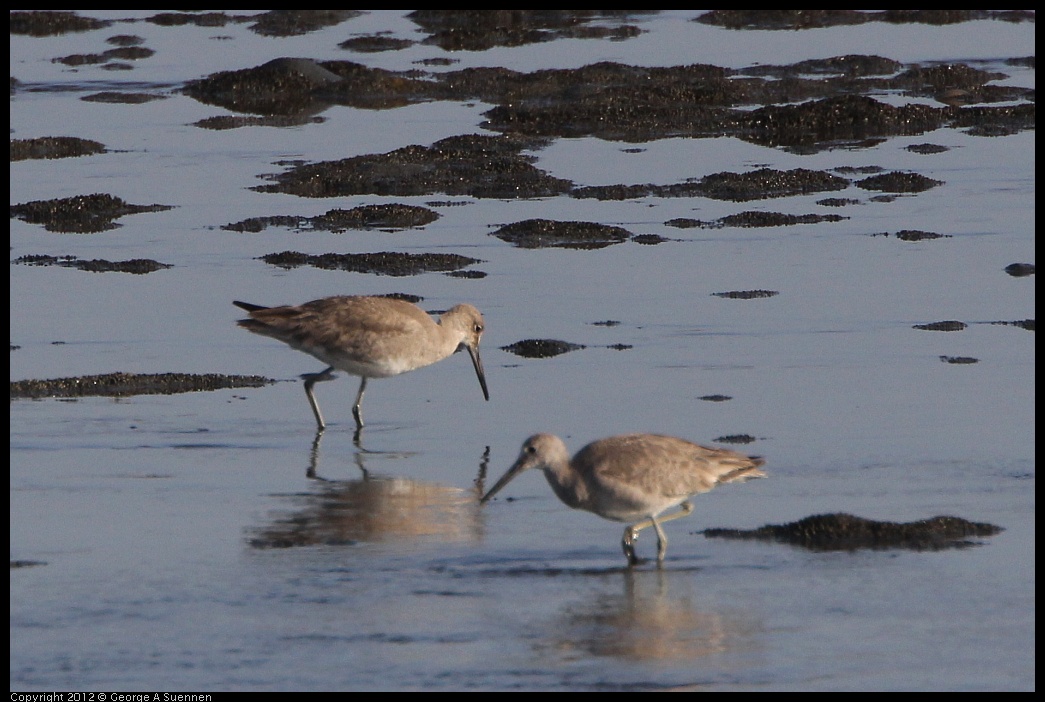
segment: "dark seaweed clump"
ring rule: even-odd
[[[883,549],[938,550],[978,545],[967,537],[984,537],[999,534],[1003,528],[987,523],[977,523],[953,516],[939,516],[929,519],[906,523],[869,520],[844,513],[835,513],[810,516],[795,522],[779,525],[769,525],[753,530],[721,529],[709,529],[702,532],[708,537],[773,541],[790,544],[814,551],[854,551],[860,549]]]
[[[586,348],[582,345],[553,339],[526,339],[500,348],[504,350],[526,358],[550,358],[571,351]]]
[[[260,387],[277,381],[259,376],[245,376],[218,374],[187,374],[183,373],[135,374],[118,372],[107,374],[40,380],[12,381],[10,385],[11,399],[68,398],[95,396],[118,397],[153,394],[173,394],[244,387]]]

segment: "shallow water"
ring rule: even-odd
[[[356,34],[421,38],[402,11],[377,11],[298,37],[260,37],[245,25],[162,27],[144,22],[145,12],[82,11],[83,15],[135,20],[105,29],[40,38],[11,35],[11,74],[25,84],[10,100],[12,139],[67,135],[101,141],[109,154],[11,163],[10,204],[100,192],[173,210],[122,217],[118,229],[92,234],[57,233],[11,218],[11,258],[42,253],[114,260],[151,258],[174,266],[145,276],[11,264],[11,380],[113,372],[261,374],[286,381],[256,390],[11,403],[11,560],[42,563],[11,570],[11,690],[1029,690],[1034,688],[1034,333],[1006,322],[1034,319],[1034,276],[1012,277],[1005,266],[1034,260],[1034,130],[983,138],[953,128],[803,156],[730,138],[618,142],[560,138],[534,154],[538,168],[581,185],[671,184],[723,171],[874,166],[923,174],[945,185],[882,203],[855,186],[828,195],[860,201],[843,209],[819,206],[823,193],[742,203],[695,197],[598,201],[565,197],[511,200],[435,196],[309,199],[249,190],[289,161],[332,160],[478,132],[489,104],[436,102],[378,111],[331,106],[315,124],[211,131],[191,124],[226,112],[172,91],[185,81],[286,56],[348,60],[400,71],[433,57],[524,71],[614,61],[639,65],[706,63],[733,68],[870,53],[907,63],[964,62],[1009,75],[1001,84],[1034,87],[1034,70],[1003,62],[1034,54],[1034,23],[980,21],[941,26],[882,24],[797,31],[732,31],[690,22],[699,10],[628,18],[646,33],[624,41],[580,39],[453,53],[428,45],[366,55],[336,47]],[[619,525],[563,507],[536,473],[520,477],[482,510],[477,498],[512,462],[524,438],[537,431],[557,432],[574,452],[591,439],[631,431],[657,431],[706,443],[741,434],[756,440],[731,448],[766,456],[769,479],[725,486],[695,499],[694,515],[665,526],[670,542],[665,565],[624,568]],[[482,350],[492,399],[485,403],[466,354],[368,387],[363,435],[353,442],[354,377],[321,384],[316,391],[330,427],[319,442],[297,375],[322,369],[318,361],[237,328],[233,298],[270,306],[335,294],[419,294],[430,311],[467,300],[487,316]],[[1005,528],[976,547],[933,552],[877,551],[814,553],[779,544],[705,539],[707,527],[752,528],[831,511],[905,523],[945,513]],[[431,273],[405,278],[267,265],[256,257],[289,249],[307,252],[449,252],[479,258],[486,277],[467,280]],[[250,235],[218,228],[249,217],[321,214],[336,206],[457,201],[423,230],[296,232],[278,226]],[[670,239],[653,247],[631,241],[597,250],[516,248],[488,233],[529,217],[597,222]],[[664,225],[673,218],[715,219],[747,210],[845,215],[843,222],[759,228],[681,229]],[[52,63],[54,57],[104,51],[106,37],[136,33],[157,53],[125,71]],[[500,348],[528,338],[560,339],[586,347],[548,359],[524,359]],[[166,95],[140,105],[83,101],[103,89]],[[948,238],[910,242],[872,234],[933,231]],[[714,294],[739,290],[772,290],[773,298],[729,299]],[[944,319],[968,323],[961,332],[914,329]],[[905,149],[924,142],[951,148],[929,156]],[[652,557],[656,540],[644,532],[638,555]]]

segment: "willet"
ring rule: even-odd
[[[305,391],[321,432],[326,426],[313,392],[314,383],[335,379],[334,370],[340,370],[362,378],[353,410],[358,432],[363,426],[361,403],[369,378],[386,378],[427,366],[448,357],[463,348],[468,352],[479,380],[484,397],[490,399],[479,351],[479,343],[484,330],[484,321],[480,312],[469,304],[459,304],[441,315],[438,322],[414,304],[394,298],[359,296],[334,296],[294,306],[266,307],[238,301],[232,303],[249,312],[249,318],[238,320],[238,325],[252,332],[277,339],[326,363],[329,367],[322,372],[303,374]]]
[[[482,505],[519,474],[531,468],[541,469],[557,497],[569,507],[589,511],[607,519],[631,524],[624,529],[622,547],[630,565],[637,565],[634,543],[640,529],[653,526],[658,536],[658,564],[664,559],[668,542],[660,524],[689,514],[693,508],[689,500],[692,496],[709,491],[717,485],[767,476],[757,467],[764,464],[764,459],[725,449],[709,448],[674,437],[651,434],[628,434],[597,440],[584,447],[571,460],[564,442],[559,437],[548,434],[535,434],[526,440],[515,463],[481,500]],[[660,513],[678,505],[681,510],[659,519]]]

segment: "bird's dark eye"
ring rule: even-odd
[[[532,454],[534,454],[536,451],[535,447],[529,444],[526,448],[527,453]]]
[[[483,331],[483,326],[480,324],[476,324],[474,327],[474,332],[477,334],[481,334]]]

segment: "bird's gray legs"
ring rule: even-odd
[[[332,366],[319,373],[302,374],[300,377],[305,380],[304,386],[307,397],[316,419],[319,431],[322,432],[326,426],[313,391],[314,383],[334,380],[337,376],[332,372],[336,369]],[[352,413],[357,425],[357,439],[359,430],[363,427],[361,412],[361,404],[367,383],[367,378],[363,376]]]
[[[666,553],[667,537],[660,525],[665,522],[680,518],[691,513],[694,507],[688,500],[679,505],[680,510],[662,518],[659,521],[652,517],[644,521],[625,528],[622,543],[623,551],[629,562],[629,566],[637,565],[639,561],[635,554],[634,543],[641,529],[654,526],[658,539],[658,564],[662,563]]]
[[[319,373],[302,374],[300,377],[305,380],[304,386],[307,397],[316,419],[320,431],[325,430],[325,423],[312,389],[315,383],[332,380],[338,377],[333,374],[334,367],[332,366]]]
[[[357,424],[357,431],[364,426],[361,414],[361,404],[366,386],[367,382],[367,378],[363,375],[357,395],[356,401],[353,410],[353,415]]]

